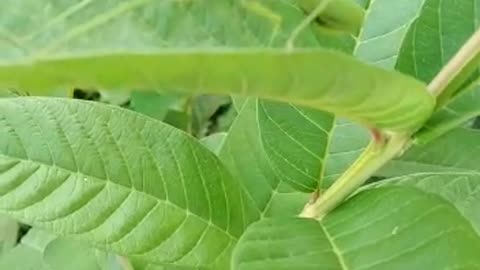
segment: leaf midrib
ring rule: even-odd
[[[318,221],[318,223],[324,234],[329,243],[332,248],[333,253],[334,253],[338,260],[339,266],[340,266],[342,270],[350,270],[348,266],[347,266],[344,258],[340,250],[334,241],[334,239],[330,234],[326,228],[321,222],[322,221]]]
[[[55,50],[59,48],[64,44],[76,37],[89,32],[90,31],[125,13],[133,10],[152,1],[153,0],[134,0],[118,5],[108,12],[98,14],[85,23],[80,25],[79,25],[63,35],[57,40],[49,43],[46,47],[40,50],[40,55],[44,55],[50,53]]]
[[[92,175],[78,171],[76,172],[69,169],[46,163],[30,159],[24,159],[3,154],[0,154],[0,158],[1,157],[8,159],[18,160],[20,162],[28,162],[40,166],[45,166],[51,168],[55,168],[59,170],[63,171],[69,174],[80,174],[89,178],[90,179],[97,181],[104,185],[108,182],[121,188],[126,189],[130,192],[137,192],[147,197],[152,199],[158,203],[162,202],[172,206],[184,212],[188,215],[192,216],[200,220],[210,226],[218,230],[227,236],[232,240],[237,242],[239,238],[231,234],[225,229],[215,223],[205,219],[197,214],[181,207],[175,204],[168,200],[163,200],[155,196],[144,191],[132,188],[122,184],[114,182],[107,178],[106,179],[102,179]],[[33,204],[33,205],[38,203],[42,201],[40,201]],[[29,181],[27,180],[21,184]],[[27,207],[31,207],[31,205]]]

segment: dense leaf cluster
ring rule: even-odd
[[[63,1],[3,0],[0,12],[0,217],[0,269],[73,270],[186,270],[353,269],[358,270],[397,269],[480,269],[480,202],[479,131],[471,124],[480,113],[480,89],[477,78],[478,52],[464,46],[477,29],[480,17],[475,0],[448,1],[430,0],[208,0],[102,0]],[[333,210],[315,212],[325,202],[335,206]]]

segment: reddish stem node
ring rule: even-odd
[[[374,142],[378,144],[383,143],[384,139],[384,136],[382,132],[381,134],[381,131],[377,129],[371,129],[370,132],[371,130],[372,137],[374,141]]]

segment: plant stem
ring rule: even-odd
[[[411,140],[410,136],[413,132],[401,134],[394,134],[387,138],[388,139],[385,143],[374,131],[374,138],[367,148],[348,170],[323,194],[316,200],[307,204],[300,216],[307,218],[321,219],[349,196],[357,189],[380,168],[389,161],[403,152],[408,147]],[[480,29],[469,39],[459,51],[437,75],[427,87],[427,91],[437,97],[437,106],[448,100],[468,77],[473,69],[471,68],[476,68],[476,61],[480,59]],[[317,14],[322,11],[324,7],[318,7],[309,15]],[[302,29],[298,30],[302,24],[296,30],[289,41],[293,43],[293,39]],[[311,21],[305,20],[304,22],[307,24]]]
[[[462,71],[474,61],[476,57],[480,52],[480,30],[478,30],[462,47],[447,64],[442,69],[437,75],[430,83],[427,88],[429,92],[436,96],[440,96],[444,91],[449,90],[453,91],[456,89],[448,89],[450,85]]]
[[[373,140],[358,159],[354,163],[325,193],[320,195],[319,199],[310,204],[307,204],[300,216],[307,218],[313,218],[320,219],[342,202],[359,187],[379,169],[386,163],[403,151],[410,139],[409,134],[394,134],[387,138],[386,142],[380,142],[377,140]]]

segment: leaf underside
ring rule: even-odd
[[[220,269],[228,262],[230,251],[245,228],[258,218],[259,213],[238,183],[223,167],[217,158],[193,139],[180,131],[142,115],[115,107],[88,102],[47,98],[14,98],[0,100],[0,170],[2,177],[0,183],[0,210],[24,222],[63,234],[72,235],[102,248],[153,262],[190,266],[202,265]]]
[[[262,100],[259,104],[258,120],[263,144],[272,165],[276,170],[278,175],[296,189],[305,192],[313,192],[317,187],[326,188],[349,167],[367,145],[369,136],[367,132],[343,119],[335,119],[333,115],[288,103],[279,103]],[[410,26],[419,15],[424,0],[411,1],[407,3],[387,0],[379,0],[371,2],[367,9],[362,29],[357,39],[355,48],[334,47],[348,53],[354,50],[355,57],[372,65],[391,70],[395,65],[404,39]],[[319,43],[324,47],[329,45]]]
[[[92,1],[58,1],[46,9],[36,0],[6,0],[0,14],[0,87],[24,89],[34,94],[47,94],[57,88],[72,87],[151,90],[160,89],[190,94],[205,93],[261,97],[269,100],[292,103],[291,108],[323,115],[328,131],[333,125],[330,115],[321,110],[347,117],[366,126],[401,132],[416,128],[428,118],[433,110],[434,100],[425,90],[425,85],[403,75],[368,66],[339,53],[323,49],[303,50],[317,35],[311,35],[312,29],[307,29],[292,52],[272,48],[283,47],[291,31],[305,15],[290,1],[261,1],[272,13],[258,14],[242,1]],[[0,198],[0,210],[29,223],[89,241],[100,247],[159,264],[145,269],[229,269],[232,248],[248,225],[262,216],[291,214],[282,204],[289,200],[278,200],[283,184],[264,162],[266,157],[253,151],[241,158],[233,154],[245,149],[244,143],[258,147],[257,129],[227,136],[219,157],[230,159],[223,163],[185,134],[154,121],[116,108],[58,99],[29,98],[0,100],[0,139]],[[234,259],[235,269],[358,269],[451,268],[478,269],[475,253],[479,246],[477,236],[455,209],[443,201],[415,190],[388,187],[375,189],[360,194],[323,221],[292,219],[263,221],[253,226],[242,240]],[[360,58],[389,69],[397,57],[399,46],[381,46],[404,38],[408,26],[417,14],[413,3],[403,21],[395,21],[386,32],[364,31],[357,51]],[[322,155],[316,178],[303,188],[308,192],[317,186],[327,162],[336,162],[325,169],[328,177],[341,172],[338,161]],[[250,161],[247,157],[260,159],[250,171],[242,171]],[[326,144],[307,146],[323,153],[328,153]],[[262,189],[253,189],[258,174],[263,174]],[[368,53],[379,46],[384,49],[380,58]],[[432,246],[436,247],[438,259],[430,263]],[[37,8],[42,11],[35,16],[23,16]],[[256,111],[250,110],[244,117],[251,121]],[[338,153],[359,150],[339,147]],[[458,253],[447,252],[447,248],[458,247]],[[18,17],[24,17],[24,24],[17,26]],[[227,19],[233,27],[223,27]],[[355,21],[358,17],[343,16]],[[256,103],[252,99],[245,106]]]
[[[415,135],[415,142],[419,144],[425,144],[436,139],[449,131],[475,117],[480,115],[480,86],[477,81],[449,102],[446,105],[434,113],[421,129]]]
[[[333,127],[334,122],[334,118],[331,114],[319,111],[301,107],[290,104],[267,102],[260,100],[257,105],[258,109],[258,125],[261,132],[261,138],[264,149],[278,177],[287,182],[296,189],[303,192],[312,192],[318,187],[322,180],[328,148],[330,133]]]
[[[480,216],[477,209],[480,205],[480,172],[443,172],[417,173],[389,179],[374,185],[377,186],[403,186],[414,187],[425,192],[435,194],[440,196],[455,206],[458,210],[472,225],[476,230],[480,234]]]
[[[425,82],[430,82],[438,73],[452,58],[479,27],[480,14],[477,0],[452,1],[430,0],[426,0],[418,17],[414,24],[410,28],[402,48],[396,68],[398,70]],[[458,71],[454,79],[448,82],[444,91],[437,101],[439,105],[443,105],[452,95],[456,93],[465,81],[469,79],[471,73],[475,71],[476,63],[470,63],[467,68]],[[472,60],[478,61],[478,58],[472,56]],[[474,76],[478,76],[478,72]]]
[[[426,193],[411,187],[398,187],[391,186],[369,189],[360,193],[334,211],[322,221],[309,219],[289,218],[266,219],[252,225],[242,237],[234,252],[233,269],[238,270],[296,269],[300,270],[329,269],[343,270],[347,269],[370,270],[391,269],[395,270],[412,269],[480,269],[480,258],[476,255],[480,244],[480,239],[471,226],[456,209],[437,195]]]
[[[85,0],[75,4],[69,1],[51,3],[47,10],[34,0],[18,1],[10,0],[2,4],[6,7],[0,11],[0,34],[3,40],[0,44],[0,88],[17,88],[37,94],[47,93],[65,87],[101,88],[110,90],[119,89],[170,89],[194,94],[205,93],[250,95],[302,105],[343,115],[365,124],[394,131],[402,131],[414,128],[424,121],[433,108],[433,99],[426,93],[424,85],[402,75],[375,69],[340,54],[323,50],[302,51],[306,44],[313,45],[318,37],[310,27],[301,33],[293,53],[288,53],[282,49],[271,49],[284,47],[292,32],[305,17],[304,11],[291,1],[218,1],[213,4],[208,1],[159,1],[138,0],[125,2],[112,0],[102,2]],[[37,8],[42,11],[31,17],[27,12]],[[17,24],[19,16],[28,19],[22,24]],[[232,28],[223,27],[227,19]]]
[[[478,142],[480,135],[480,131],[470,129],[458,128],[424,145],[418,145],[414,146],[402,156],[389,162],[380,170],[375,175],[385,177],[394,177],[419,173],[438,173],[461,172],[480,172],[479,161],[480,152],[478,146]]]

